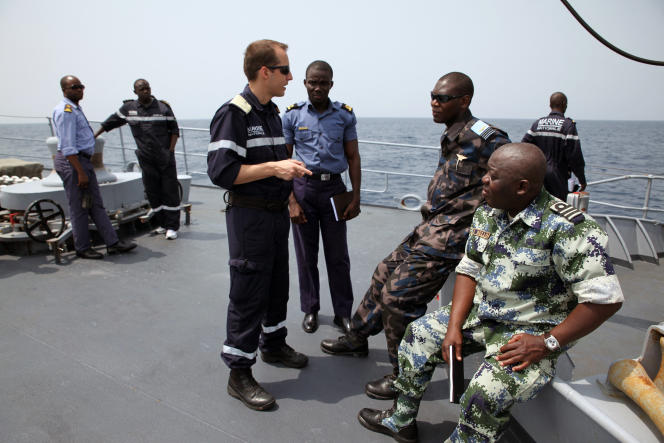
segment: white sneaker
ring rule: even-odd
[[[166,239],[171,240],[176,239],[177,237],[177,231],[169,229],[166,232],[165,237]]]
[[[158,227],[154,232],[157,234],[162,234],[166,233],[166,229],[162,227]]]

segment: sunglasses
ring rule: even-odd
[[[431,96],[431,100],[434,100],[441,104],[446,103],[452,100],[463,97],[463,95],[455,96],[444,94],[434,94],[432,91],[430,95]]]
[[[272,70],[279,69],[280,73],[284,75],[288,75],[290,73],[290,69],[289,65],[282,65],[280,66],[265,66],[269,69]]]
[[[85,89],[85,86],[82,84],[75,84],[77,85],[72,85],[68,88],[76,90],[79,89]]]

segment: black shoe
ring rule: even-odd
[[[333,322],[336,326],[337,326],[345,333],[349,333],[351,329],[351,321],[349,317],[340,317],[335,315]]]
[[[308,363],[308,357],[305,355],[294,350],[288,345],[284,343],[278,350],[270,352],[265,352],[261,351],[261,357],[264,362],[269,363],[280,363],[287,367],[294,368],[304,368]]]
[[[388,400],[396,398],[397,392],[394,386],[394,382],[397,377],[393,374],[388,374],[381,378],[381,379],[370,382],[365,385],[365,393],[372,398],[382,400]]]
[[[231,369],[227,387],[227,391],[231,396],[240,400],[248,407],[252,409],[261,411],[270,409],[274,407],[276,403],[275,398],[263,389],[254,378],[252,374],[251,368],[238,368],[236,369]]]
[[[397,432],[382,424],[383,419],[392,415],[394,411],[392,408],[385,410],[379,410],[364,408],[358,414],[358,419],[361,425],[370,430],[390,436],[399,442],[406,443],[416,443],[418,436],[417,424],[415,420],[410,424],[402,428]]]
[[[324,339],[321,343],[321,348],[324,353],[335,355],[350,355],[358,357],[366,357],[368,354],[368,343],[367,339],[351,332],[336,339]]]
[[[102,259],[104,255],[100,253],[92,248],[88,248],[88,249],[81,251],[76,251],[76,256],[86,259]]]
[[[137,246],[136,243],[123,240],[119,240],[119,241],[112,245],[107,247],[107,253],[109,254],[124,253],[129,251],[133,249]]]
[[[303,330],[307,333],[314,333],[318,328],[318,322],[317,313],[311,313],[305,315],[303,320],[302,325]]]

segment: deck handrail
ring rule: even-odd
[[[588,182],[587,187],[613,182],[638,179],[643,179],[647,180],[642,206],[635,206],[623,205],[591,199],[590,203],[619,209],[635,211],[642,211],[642,217],[647,218],[649,212],[664,213],[664,209],[649,207],[653,181],[658,180],[664,180],[664,176],[658,175],[638,173],[630,173]],[[202,132],[209,133],[209,129],[184,126],[179,126],[180,134],[178,143],[182,150],[176,150],[175,154],[183,158],[184,174],[207,176],[207,171],[191,170],[189,166],[189,157],[207,158],[207,152],[187,152],[186,132]],[[405,177],[432,178],[433,174],[421,174],[366,168],[362,168],[361,172],[384,175],[384,183],[381,189],[360,188],[362,191],[372,193],[387,193],[389,189],[390,177]],[[440,146],[435,146],[367,140],[361,139],[357,142],[361,145],[369,145],[388,146],[407,149],[434,150],[440,150]],[[123,127],[119,127],[120,146],[106,144],[104,149],[121,150],[123,170],[127,170],[128,166],[136,162],[127,160],[127,151],[133,151],[137,149],[127,145],[124,140]],[[400,198],[402,209],[419,210],[420,204],[426,202],[423,198],[415,194],[406,194]],[[52,136],[55,133],[51,117],[20,116],[0,115],[0,117],[28,119],[46,119]],[[601,169],[605,174],[611,171],[636,172],[625,169],[586,164],[587,169]],[[0,139],[41,142],[41,139],[0,136]],[[19,157],[34,159],[51,159],[48,155],[41,156],[21,155]],[[202,183],[191,184],[197,186],[212,187],[212,184]],[[414,201],[414,204],[406,205],[405,201]],[[90,120],[91,123],[101,123],[101,121]],[[346,170],[345,177],[348,183],[348,174]]]

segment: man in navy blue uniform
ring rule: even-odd
[[[567,97],[561,92],[554,92],[550,98],[551,114],[535,121],[532,126],[523,137],[522,142],[535,144],[544,152],[547,162],[547,172],[545,177],[544,186],[549,193],[565,201],[568,193],[568,179],[572,171],[580,182],[580,192],[586,188],[586,180],[584,172],[585,164],[576,127],[574,120],[565,117],[564,114],[567,108]]]
[[[335,316],[334,323],[345,331],[349,331],[353,298],[347,242],[346,222],[359,214],[361,175],[361,169],[356,128],[356,118],[350,106],[328,100],[329,92],[333,85],[333,71],[328,63],[319,60],[311,63],[307,68],[304,83],[310,100],[291,105],[287,108],[283,121],[284,138],[290,154],[295,150],[295,156],[314,174],[293,179],[293,196],[289,204],[298,268],[301,308],[305,314],[302,326],[305,332],[312,333],[318,329],[318,312],[320,308],[320,287],[318,271],[319,229],[322,236],[329,284]],[[346,192],[346,187],[340,175],[348,168],[353,191],[352,200],[342,213],[335,215],[330,200],[332,196]]]
[[[262,360],[269,363],[280,363],[288,367],[301,368],[307,365],[308,357],[291,349],[285,342],[287,331],[285,325],[289,287],[288,242],[290,223],[287,206],[293,178],[312,173],[301,162],[289,158],[276,105],[271,100],[274,96],[284,96],[286,86],[292,78],[285,44],[271,40],[260,40],[250,44],[245,51],[244,71],[249,83],[242,92],[220,107],[211,121],[211,142],[208,148],[208,175],[213,183],[228,190],[225,197],[227,204],[226,216],[231,281],[227,317],[227,335],[221,354],[222,359],[231,370],[227,390],[230,395],[242,401],[247,407],[257,410],[271,409],[276,403],[275,399],[260,386],[253,377],[251,367],[256,361],[257,348],[260,347]]]
[[[175,146],[180,132],[174,115],[168,102],[157,100],[151,93],[151,88],[146,79],[139,79],[134,82],[134,93],[138,96],[137,100],[126,100],[117,112],[109,116],[95,133],[95,137],[106,131],[110,131],[129,122],[137,147],[136,155],[141,169],[145,191],[158,225],[157,234],[165,233],[165,237],[170,240],[176,239],[180,223],[180,201],[175,158]]]
[[[104,207],[99,187],[91,160],[95,144],[93,132],[79,104],[84,94],[84,86],[77,77],[69,75],[61,78],[60,83],[64,98],[53,110],[53,120],[58,143],[58,150],[54,159],[54,166],[63,183],[68,202],[76,256],[88,259],[102,259],[103,255],[92,248],[88,226],[88,217],[91,217],[110,254],[126,252],[136,247],[136,243],[119,240]]]

